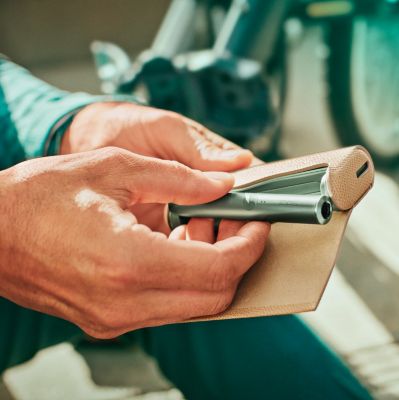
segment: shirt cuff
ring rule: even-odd
[[[91,97],[88,101],[83,104],[77,106],[66,113],[59,117],[51,128],[46,138],[46,140],[43,146],[43,156],[50,156],[59,154],[62,138],[75,117],[82,109],[91,104],[105,102],[119,102],[137,104],[144,104],[135,97],[131,95],[109,95],[107,96],[99,96]]]

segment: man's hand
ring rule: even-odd
[[[168,160],[175,160],[192,168],[204,171],[232,171],[246,167],[252,162],[252,152],[243,149],[207,129],[198,123],[176,113],[155,108],[127,103],[95,103],[84,108],[77,114],[65,135],[61,145],[60,154],[73,153],[92,150],[108,146],[121,147],[138,154]]]
[[[127,103],[96,103],[86,107],[78,113],[63,139],[60,151],[63,154],[92,150],[108,146],[117,146],[142,155],[168,160],[176,160],[187,166],[204,171],[232,171],[249,166],[253,158],[252,153],[239,147],[207,129],[201,125],[176,113],[158,109]],[[152,229],[160,232],[169,233],[164,217],[164,207],[159,205],[147,204],[134,206],[131,210],[136,216],[139,222],[148,226]],[[212,222],[199,222],[201,229],[211,230]],[[191,226],[195,226],[197,222],[193,219]]]
[[[0,295],[22,305],[72,321],[92,336],[103,338],[113,337],[134,329],[179,321],[193,317],[217,313],[225,309],[231,301],[240,278],[261,255],[269,229],[269,224],[257,222],[246,223],[226,221],[221,224],[218,237],[214,238],[206,220],[180,227],[167,236],[139,223],[131,210],[138,205],[167,203],[190,204],[211,201],[223,195],[231,189],[234,180],[227,173],[202,173],[177,163],[137,155],[125,150],[114,148],[105,148],[90,152],[27,161],[0,173]]]

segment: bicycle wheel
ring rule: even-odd
[[[399,163],[399,15],[380,14],[382,15],[363,16],[338,20],[331,23],[328,39],[330,54],[327,67],[328,71],[327,76],[329,87],[329,94],[328,98],[332,119],[341,142],[345,145],[362,144],[369,150],[376,164],[387,166]]]

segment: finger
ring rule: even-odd
[[[139,203],[165,203],[173,202],[179,204],[197,204],[212,201],[226,194],[232,187],[234,183],[234,177],[230,174],[223,172],[202,172],[198,170],[194,170],[176,161],[169,161],[137,155],[126,150],[118,148],[106,148],[92,152],[94,168],[90,183],[110,197],[118,201],[122,208],[127,208]]]
[[[144,182],[144,175],[140,182],[135,182],[136,190],[140,190],[140,200],[144,202],[151,201],[161,203],[172,203],[187,205],[204,203],[212,201],[226,194],[233,187],[234,179],[231,175],[221,172],[201,172],[197,170],[193,170],[181,164],[158,160],[153,167],[153,171],[147,169],[148,180]]]
[[[207,218],[192,218],[187,225],[187,232],[186,239],[191,240],[200,241],[213,244],[215,240],[214,234],[213,219]]]
[[[260,257],[264,250],[267,238],[270,231],[270,223],[264,222],[252,221],[247,223],[239,229],[239,231],[233,236],[221,241],[216,242],[215,246],[222,250],[226,258],[226,262],[230,264],[231,272],[234,275],[238,277],[244,274]]]
[[[235,293],[236,287],[232,288],[223,292],[210,292],[166,290],[152,289],[143,291],[139,297],[135,296],[131,297],[128,301],[122,300],[123,305],[106,317],[106,326],[92,326],[88,333],[92,336],[105,339],[119,336],[129,331],[152,326],[156,326],[185,321],[197,317],[208,316],[220,313],[226,309],[231,303]]]
[[[212,270],[219,259],[219,251],[213,245],[198,241],[192,241],[182,240],[183,232],[177,227],[178,231],[172,236],[172,240],[160,240],[151,236],[149,239],[141,238],[139,247],[136,251],[134,243],[131,247],[132,255],[140,250],[141,257],[139,261],[134,263],[132,257],[132,263],[137,270],[135,275],[139,278],[138,285],[142,287],[169,289],[196,290],[200,291],[213,290],[213,285],[209,281],[212,277]]]
[[[170,230],[166,222],[165,213],[165,205],[148,203],[146,204],[137,204],[129,207],[130,212],[134,214],[137,219],[137,223],[148,226],[152,231],[156,231],[161,232],[166,234],[170,232]]]
[[[172,321],[181,321],[200,316],[213,315],[224,311],[230,304],[234,296],[235,290],[235,286],[224,291],[218,292],[204,292],[189,290],[150,290],[145,292],[146,299],[140,307],[146,315],[151,315],[151,319],[155,320]],[[134,312],[131,316],[134,317]]]
[[[241,228],[245,225],[246,221],[226,220],[222,220],[219,225],[217,240],[218,241],[224,240],[233,236],[237,234]]]
[[[177,227],[170,233],[169,238],[169,239],[174,240],[185,240],[186,238],[187,225],[181,225]]]
[[[250,222],[243,226],[234,236],[219,242],[214,245],[198,241],[164,240],[146,234],[139,241],[135,238],[131,246],[131,255],[139,251],[141,255],[140,260],[134,260],[134,268],[142,268],[145,272],[136,274],[139,278],[140,287],[167,288],[176,289],[220,291],[233,284],[249,269],[262,254],[269,230],[269,224],[258,222]]]

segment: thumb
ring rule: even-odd
[[[119,168],[113,169],[112,177],[109,174],[107,179],[113,179],[107,183],[108,188],[115,186],[115,181],[124,188],[125,194],[126,207],[139,203],[174,203],[184,205],[198,204],[212,201],[224,195],[233,188],[234,178],[231,174],[224,172],[204,172],[192,169],[176,161],[170,161],[136,155],[125,150],[121,159],[124,162],[119,163]]]

